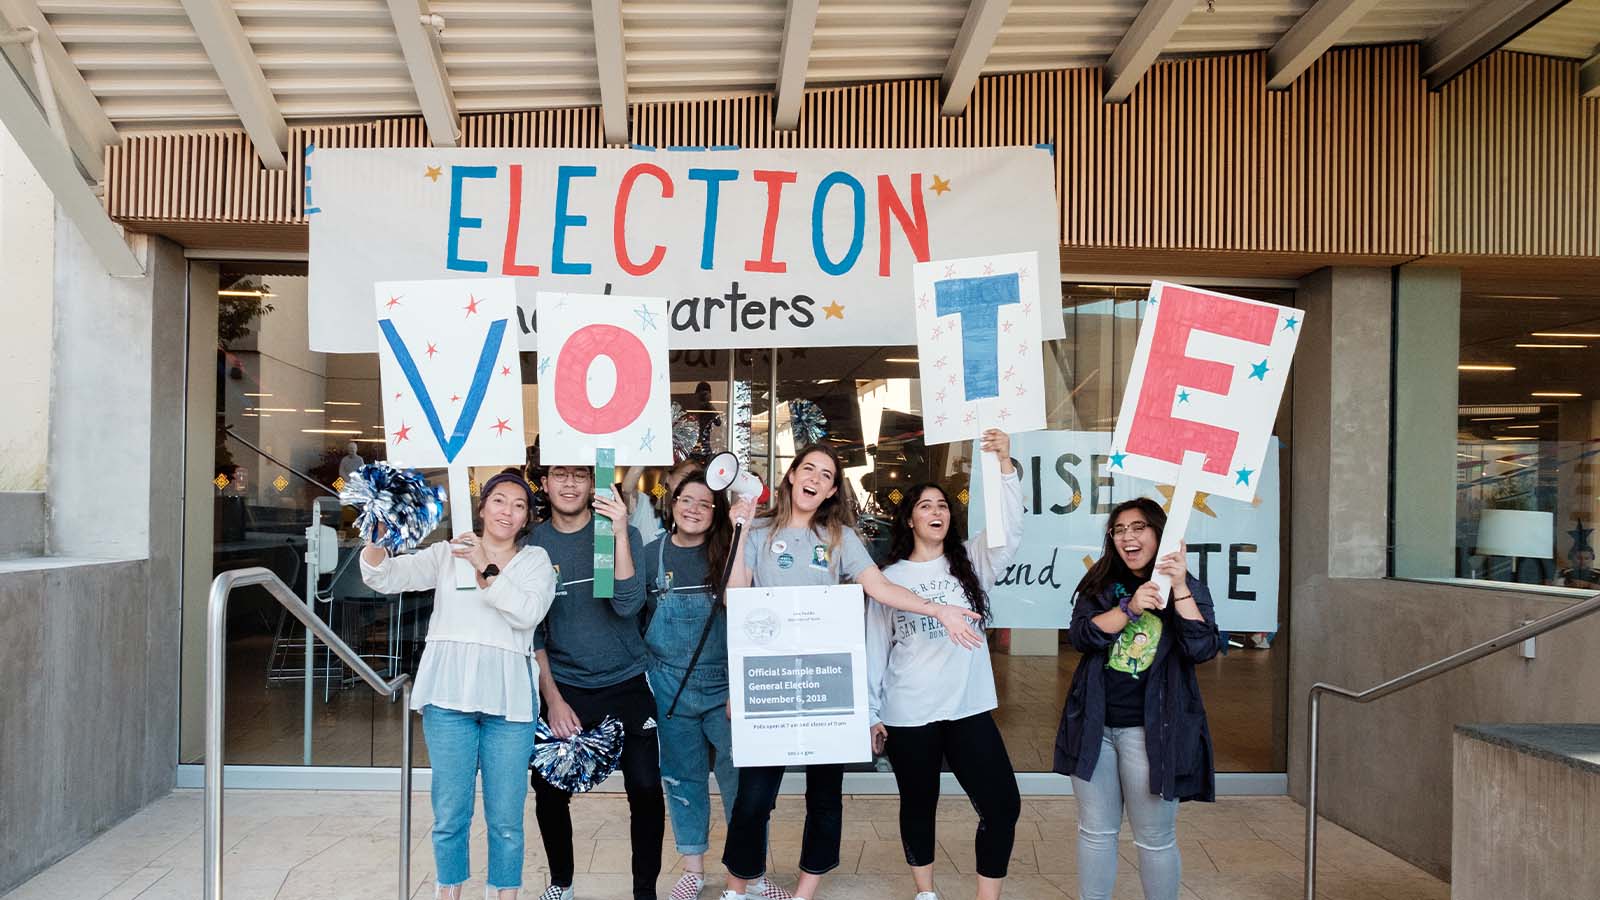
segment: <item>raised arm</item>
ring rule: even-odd
[[[973,649],[983,644],[983,637],[973,626],[972,621],[982,618],[979,614],[963,607],[936,603],[888,580],[876,565],[871,565],[861,571],[855,579],[869,596],[878,602],[890,607],[935,618],[944,626],[950,639],[962,647]]]
[[[440,568],[451,559],[449,541],[440,541],[416,553],[390,557],[384,547],[368,542],[360,553],[360,565],[363,582],[378,593],[389,594],[426,590],[437,587]]]

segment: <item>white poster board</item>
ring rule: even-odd
[[[990,592],[995,627],[1065,629],[1070,619],[1074,589],[1102,548],[1111,508],[1123,501],[1144,495],[1166,506],[1175,487],[1114,473],[1110,463],[1111,434],[1107,432],[1043,431],[1017,436],[1011,447],[1022,481],[1025,513],[1022,541],[1015,558]],[[1263,461],[1255,498],[1250,503],[1202,494],[1194,498],[1187,538],[1189,571],[1208,586],[1221,631],[1238,633],[1273,632],[1278,628],[1281,517],[1279,472],[1280,442],[1273,437]],[[983,503],[974,495],[968,533],[984,527]],[[981,483],[974,483],[974,493],[982,493]]]
[[[545,465],[594,465],[596,448],[614,448],[616,465],[672,465],[673,459],[667,338],[667,301],[655,298],[549,293],[538,293],[538,315],[543,338],[538,355],[539,408],[541,421],[540,462]]]
[[[739,767],[864,762],[871,760],[865,650],[864,594],[857,584],[835,586],[731,589],[727,592],[728,642],[734,764]]]
[[[673,349],[911,345],[913,321],[902,305],[911,288],[911,264],[922,260],[1032,249],[1053,275],[1041,282],[1049,337],[1063,337],[1059,279],[1060,217],[1055,198],[1055,165],[1048,147],[869,149],[771,148],[432,148],[307,149],[303,170],[310,235],[310,345],[319,352],[372,352],[371,311],[360,300],[373,280],[505,276],[515,281],[521,306],[518,334],[523,350],[536,350],[535,295],[540,291],[668,297]]]

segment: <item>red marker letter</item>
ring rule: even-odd
[[[745,261],[745,270],[753,272],[786,273],[786,263],[773,260],[776,227],[778,220],[782,188],[784,184],[793,183],[797,180],[797,173],[792,171],[755,170],[752,177],[767,184],[767,208],[763,231],[761,259]]]
[[[649,352],[641,341],[628,331],[609,324],[593,324],[574,333],[559,351],[555,374],[555,403],[561,418],[576,429],[587,434],[614,434],[632,424],[643,411],[648,401],[653,372]],[[616,369],[616,386],[612,397],[601,407],[592,406],[588,393],[588,373],[594,361],[601,356],[609,357]]]
[[[1191,332],[1197,330],[1269,346],[1278,316],[1274,309],[1169,287],[1161,293],[1161,308],[1133,421],[1128,432],[1127,452],[1181,464],[1185,449],[1206,453],[1205,471],[1226,476],[1239,438],[1237,431],[1171,416],[1170,411],[1179,385],[1217,394],[1227,395],[1234,367],[1223,363],[1189,357],[1186,352]]]
[[[538,265],[520,265],[515,261],[518,239],[522,201],[522,181],[523,167],[519,164],[509,165],[510,185],[509,209],[502,265],[502,273],[506,275],[537,276],[540,271]]]
[[[890,251],[889,216],[892,211],[908,240],[917,261],[924,262],[930,260],[928,225],[922,194],[921,173],[911,175],[911,210],[909,214],[896,192],[888,175],[879,175],[877,185],[880,232],[880,255],[879,274],[883,277],[890,276]]]
[[[641,163],[630,168],[621,180],[614,210],[614,244],[618,263],[624,271],[635,276],[647,275],[660,264],[666,251],[664,246],[656,244],[647,262],[635,265],[629,258],[626,245],[625,222],[628,201],[635,180],[642,174],[654,175],[662,185],[662,197],[668,199],[672,198],[674,190],[672,181],[668,173],[660,167],[649,163]]]

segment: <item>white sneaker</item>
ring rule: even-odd
[[[939,900],[939,896],[936,892],[930,891],[925,892],[920,892],[916,894],[915,900]]]
[[[771,882],[764,876],[747,886],[747,896],[763,898],[763,900],[800,900],[783,888]]]
[[[538,900],[573,900],[574,895],[573,886],[562,887],[551,883],[540,896]]]
[[[669,900],[696,900],[704,886],[705,882],[703,873],[685,871],[672,890],[669,896]]]
[[[731,890],[725,890],[722,894],[720,900],[747,900],[747,895],[738,893]]]

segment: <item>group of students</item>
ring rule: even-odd
[[[987,591],[1004,572],[1021,539],[1023,512],[1020,477],[1010,460],[1008,435],[991,429],[979,445],[1002,460],[1004,537],[994,548],[984,534],[963,542],[951,527],[951,501],[937,484],[916,485],[896,507],[887,564],[880,570],[857,534],[839,457],[825,444],[800,450],[759,516],[748,499],[731,504],[696,471],[673,471],[664,533],[645,545],[616,491],[595,489],[591,468],[553,465],[541,477],[551,517],[530,529],[533,492],[518,471],[492,477],[480,491],[477,530],[398,557],[371,543],[360,554],[363,578],[385,593],[433,589],[436,597],[413,693],[431,758],[436,898],[458,900],[470,873],[468,848],[477,779],[481,776],[488,845],[487,899],[516,900],[524,866],[523,814],[537,718],[562,738],[614,717],[625,726],[620,769],[630,809],[633,897],[655,900],[667,810],[684,869],[670,900],[695,900],[706,887],[704,857],[710,849],[710,773],[715,773],[727,824],[724,900],[816,900],[821,878],[840,864],[843,766],[808,765],[798,882],[792,894],[766,878],[769,824],[785,770],[781,766],[734,768],[728,707],[729,674],[719,580],[727,566],[729,587],[860,585],[865,591],[872,744],[891,761],[901,798],[900,834],[919,900],[937,900],[933,878],[940,771],[947,764],[979,813],[975,844],[979,900],[999,898],[1021,808],[1016,779],[992,712],[998,705],[985,631],[990,612]],[[1146,898],[1178,896],[1177,803],[1214,797],[1211,745],[1193,669],[1221,647],[1208,593],[1185,569],[1183,551],[1155,560],[1165,514],[1150,500],[1134,500],[1113,509],[1103,553],[1077,588],[1068,635],[1081,657],[1055,742],[1055,771],[1071,775],[1079,804],[1078,859],[1083,898],[1108,898],[1115,883],[1121,814],[1131,820]],[[570,794],[533,773],[530,780],[551,880],[539,900],[571,900],[575,873]],[[617,534],[614,597],[593,597],[594,514],[610,518]],[[476,573],[476,590],[457,590],[452,558],[466,560]],[[1153,570],[1172,578],[1171,600],[1149,581]],[[744,540],[733,546],[733,520],[752,522]]]

